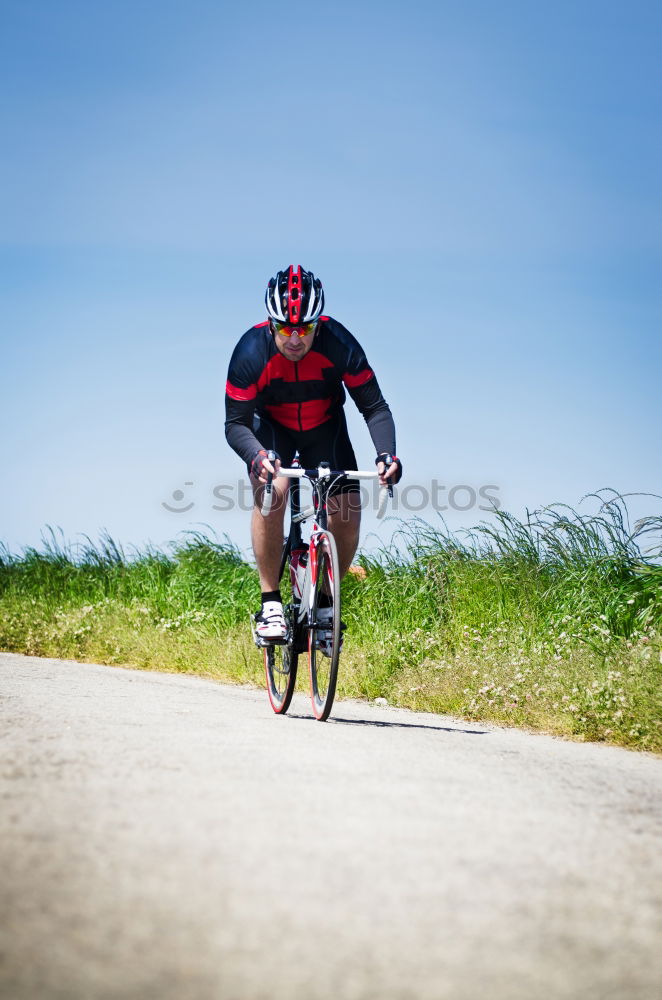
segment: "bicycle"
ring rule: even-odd
[[[317,721],[328,720],[335,695],[343,629],[340,610],[340,578],[335,540],[328,528],[327,504],[331,487],[342,478],[361,479],[378,479],[378,472],[354,470],[332,470],[327,463],[320,463],[317,469],[305,469],[297,466],[279,469],[278,475],[292,479],[289,491],[290,519],[289,532],[284,541],[279,580],[288,565],[292,599],[283,605],[287,631],[285,639],[276,643],[258,637],[253,626],[253,636],[257,646],[263,648],[267,690],[271,706],[276,714],[284,714],[289,709],[296,682],[299,655],[308,652],[312,709]],[[313,504],[301,511],[300,482],[303,478],[309,479],[313,488]],[[266,517],[272,505],[272,477],[270,473],[264,490],[261,512]],[[387,498],[393,495],[391,486],[383,486],[377,516],[383,517]],[[309,543],[303,541],[302,524],[313,517]],[[330,641],[323,649],[318,635],[322,631],[331,635]],[[332,609],[320,621],[319,612],[322,606]],[[276,458],[271,451],[268,456],[272,462]]]

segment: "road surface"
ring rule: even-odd
[[[662,760],[651,756],[353,702],[337,703],[330,723],[313,722],[305,696],[296,697],[290,717],[274,717],[265,693],[194,678],[0,654],[0,995],[3,1000],[282,1000],[477,1000],[660,1000],[662,976],[661,852]]]

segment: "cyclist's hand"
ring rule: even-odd
[[[281,463],[280,459],[277,454],[274,462],[269,461],[267,451],[262,449],[255,454],[251,466],[251,475],[260,483],[266,484],[269,473],[277,476]]]
[[[398,458],[387,453],[383,453],[377,456],[376,462],[380,485],[386,485],[391,486],[399,482],[402,477],[402,464]]]

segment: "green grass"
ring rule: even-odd
[[[343,584],[343,614],[349,635],[341,663],[340,695],[365,698],[386,697],[392,704],[533,728],[582,739],[602,740],[641,749],[662,750],[660,683],[662,676],[662,567],[659,562],[660,516],[629,525],[626,501],[610,490],[592,497],[593,513],[580,513],[563,506],[548,507],[522,521],[498,511],[492,521],[460,536],[417,520],[401,527],[386,552],[358,558],[361,574],[350,574]],[[150,549],[126,553],[110,538],[68,546],[51,532],[40,550],[27,549],[18,555],[0,550],[0,647],[6,650],[199,673],[236,682],[262,683],[262,662],[250,639],[248,616],[260,600],[256,575],[231,543],[192,533],[165,552]]]

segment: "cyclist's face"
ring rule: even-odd
[[[303,331],[303,328],[293,325],[287,327],[287,331],[291,333],[291,336],[278,332],[272,328],[275,344],[280,353],[290,360],[298,360],[304,357],[308,353],[312,346],[315,334],[315,330],[302,336],[304,337],[299,336],[299,331]]]

